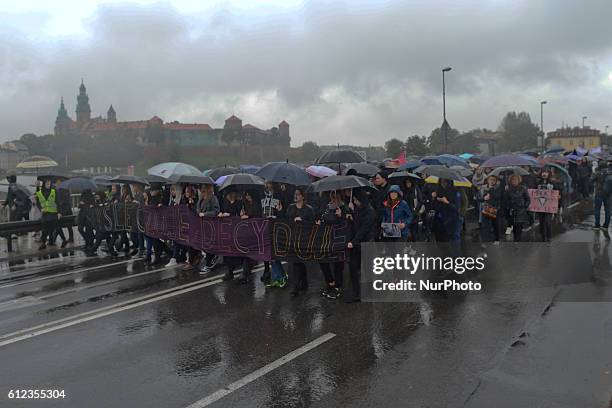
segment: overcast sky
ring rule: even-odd
[[[0,141],[14,139],[27,132],[52,133],[60,97],[64,96],[69,114],[75,119],[76,94],[82,76],[86,83],[93,115],[104,115],[112,102],[119,120],[145,119],[157,115],[166,121],[203,122],[219,128],[231,113],[259,127],[267,129],[285,119],[290,123],[293,146],[310,139],[322,144],[340,143],[381,145],[393,136],[403,139],[414,134],[427,135],[442,122],[441,69],[447,65],[453,68],[447,75],[447,117],[450,125],[463,131],[480,127],[495,128],[508,110],[527,111],[539,125],[539,102],[546,99],[544,129],[558,128],[563,121],[575,126],[586,115],[586,124],[602,129],[612,122],[612,0],[500,0],[398,1],[370,0],[330,1],[252,0],[220,1],[119,2],[25,0],[0,3]]]

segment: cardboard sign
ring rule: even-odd
[[[537,189],[528,189],[530,200],[530,204],[527,211],[535,212],[550,213],[554,214],[558,212],[559,196],[559,190]]]

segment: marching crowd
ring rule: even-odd
[[[493,168],[477,167],[465,182],[441,177],[431,182],[426,166],[403,175],[381,166],[375,175],[366,177],[373,183],[364,187],[335,189],[321,192],[310,187],[268,181],[260,188],[227,188],[220,190],[213,184],[175,184],[151,182],[149,186],[139,183],[114,184],[82,191],[78,203],[78,209],[89,208],[123,202],[135,202],[141,205],[162,206],[184,205],[201,217],[261,217],[284,218],[296,223],[334,224],[348,222],[352,230],[347,247],[349,256],[347,260],[351,286],[347,302],[359,301],[360,243],[374,241],[393,242],[418,241],[459,242],[465,233],[467,211],[477,210],[480,240],[497,243],[508,229],[515,241],[523,240],[523,231],[528,230],[538,221],[541,241],[550,241],[553,220],[562,221],[563,209],[573,195],[585,200],[593,195],[596,229],[603,229],[606,237],[612,211],[612,173],[606,160],[590,161],[581,159],[563,172],[553,167],[523,166],[496,173]],[[85,243],[85,252],[93,257],[101,247],[112,257],[122,251],[134,256],[143,255],[147,263],[198,270],[202,274],[209,274],[220,259],[215,254],[205,253],[177,242],[164,242],[139,232],[116,232],[96,231],[83,212],[79,211],[76,217],[76,225]],[[74,241],[72,227],[67,227],[67,237],[58,223],[61,217],[72,214],[69,191],[61,188],[62,179],[42,178],[32,199],[15,188],[15,176],[9,176],[9,193],[4,205],[11,207],[11,221],[25,220],[34,209],[39,211],[42,224],[40,250],[60,239],[62,248]],[[321,294],[332,299],[338,298],[345,283],[343,277],[346,262],[319,263],[325,284]],[[559,213],[529,212],[530,196],[527,189],[557,190],[559,194]],[[223,263],[227,268],[223,279],[247,283],[256,262],[248,258],[224,256]],[[264,262],[261,280],[269,287],[285,288],[289,281],[285,266],[279,261]],[[290,263],[292,295],[297,296],[309,286],[305,263]],[[602,225],[600,213],[603,206],[605,219]],[[233,273],[240,268],[240,275],[236,280]]]

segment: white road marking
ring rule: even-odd
[[[131,262],[141,259],[141,257],[139,257],[107,264],[90,267],[87,268],[77,269],[63,273],[45,276],[28,280],[13,282],[1,285],[0,284],[0,289],[10,287],[18,286],[45,280],[53,279],[59,277],[86,272],[94,270],[102,269],[108,267],[115,266]]]
[[[44,301],[38,298],[31,296],[24,296],[22,297],[3,302],[0,303],[0,312],[3,312],[25,307],[36,305],[44,303]]]
[[[223,398],[229,394],[267,374],[307,352],[334,338],[337,335],[333,333],[328,333],[312,341],[289,353],[267,365],[253,372],[230,384],[226,387],[218,390],[212,394],[197,401],[186,408],[203,408]]]
[[[28,328],[19,330],[11,333],[0,335],[0,339],[8,339],[0,342],[0,347],[68,327],[133,308],[186,293],[223,282],[221,278],[224,274],[219,274],[214,276],[172,288],[139,297],[115,304],[59,319]],[[263,268],[263,266],[251,270],[254,272]],[[235,270],[234,275],[239,274],[242,270]]]

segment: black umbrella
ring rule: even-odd
[[[86,190],[96,191],[97,187],[96,183],[90,179],[85,178],[81,177],[77,177],[62,182],[58,189],[63,189],[67,190],[72,194],[77,193],[81,193]]]
[[[508,166],[510,167],[498,167],[492,170],[488,175],[492,175],[498,177],[502,174],[515,174],[520,176],[524,176],[529,174],[530,173],[526,170],[520,167],[512,166]]]
[[[148,181],[141,177],[130,175],[120,175],[114,177],[110,180],[114,183],[129,184],[134,184],[149,185]]]
[[[333,150],[323,153],[317,160],[316,164],[335,163],[360,163],[365,161],[364,158],[354,151],[350,150]]]
[[[147,175],[145,178],[145,180],[149,182],[151,184],[152,183],[167,184],[171,182],[167,179],[163,177],[156,175]]]
[[[220,167],[211,170],[207,172],[207,175],[213,179],[213,180],[217,180],[219,177],[233,174],[237,174],[240,173],[239,169],[238,169],[234,167]]]
[[[400,182],[400,184],[402,180],[406,178],[421,179],[418,175],[407,171],[401,171],[397,172],[394,172],[390,174],[388,178],[390,182]]]
[[[210,177],[206,176],[184,175],[175,175],[171,177],[170,176],[169,180],[174,183],[183,184],[214,184],[214,180]]]
[[[59,179],[61,180],[65,180],[70,178],[70,176],[64,173],[56,171],[46,171],[38,174],[37,177],[38,180],[44,180],[48,179],[55,180]]]
[[[268,181],[301,186],[310,184],[310,177],[303,167],[287,162],[272,162],[268,163],[255,173],[258,176]]]
[[[464,181],[464,177],[463,177],[454,170],[448,168],[444,166],[438,165],[431,165],[429,166],[423,166],[423,168],[415,169],[415,172],[418,172],[437,177],[441,179],[444,179],[458,181]]]
[[[367,180],[356,176],[346,176],[329,176],[311,184],[309,190],[316,193],[319,192],[339,190],[351,188],[358,188],[363,187],[375,189],[373,184]]]
[[[99,176],[95,176],[91,179],[98,187],[102,186],[102,187],[106,186],[110,186],[113,184],[111,176],[101,175]]]
[[[225,189],[231,186],[236,187],[240,190],[255,188],[257,189],[266,187],[264,181],[258,176],[250,174],[244,173],[239,173],[237,174],[233,174],[227,175],[222,184],[220,185],[219,190]]]
[[[449,168],[452,170],[454,170],[462,176],[464,177],[468,177],[472,175],[473,173],[474,172],[470,169],[472,168],[468,168],[461,166],[457,165],[455,166],[450,166]]]
[[[379,171],[378,167],[372,164],[365,162],[361,162],[359,163],[355,163],[348,165],[344,173],[348,175],[355,174],[369,176],[373,176]]]

